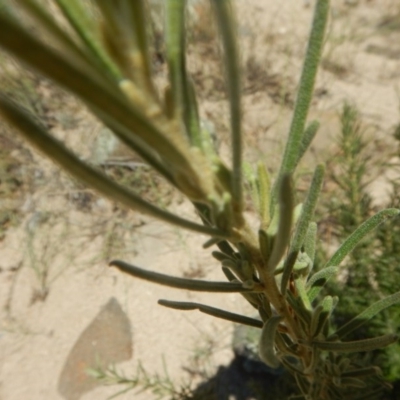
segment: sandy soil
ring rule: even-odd
[[[239,313],[252,313],[239,295],[210,295],[182,292],[136,280],[107,267],[107,260],[117,257],[140,266],[175,275],[220,280],[223,276],[216,262],[201,247],[203,239],[133,213],[127,213],[73,182],[34,151],[19,144],[10,149],[13,158],[21,163],[14,173],[29,176],[11,200],[5,196],[1,199],[0,208],[14,207],[17,216],[14,223],[9,224],[0,245],[0,400],[80,400],[105,399],[120,388],[100,386],[86,376],[85,370],[101,358],[106,365],[114,364],[126,375],[134,375],[139,361],[150,374],[163,374],[163,357],[172,381],[177,385],[191,378],[186,369],[197,371],[193,378],[198,381],[212,375],[218,365],[227,364],[233,356],[230,347],[233,325],[196,312],[179,312],[156,305],[159,298],[202,302]],[[331,154],[334,148],[334,135],[338,127],[338,111],[345,100],[358,106],[373,147],[386,151],[392,144],[389,134],[399,122],[400,48],[400,8],[395,0],[363,0],[355,1],[333,0],[332,16],[311,114],[322,122],[319,134],[302,167],[305,171]],[[276,166],[290,119],[312,9],[304,1],[237,0],[240,33],[246,77],[244,102],[245,110],[246,156],[251,162],[262,158],[273,171]],[[203,117],[211,121],[222,135],[221,148],[224,153],[226,147],[227,115],[218,62],[218,48],[200,27],[208,26],[206,9],[200,6],[196,9],[203,42],[198,49],[192,48],[190,64],[198,88]],[[54,132],[87,157],[93,157],[92,148],[102,129],[72,99],[65,108],[60,97],[47,114]],[[195,218],[189,205],[169,193],[147,188],[156,201],[167,201],[176,212]],[[377,205],[385,200],[386,179],[383,175],[370,186]],[[120,396],[120,400],[156,398],[152,393],[134,394],[130,392]],[[397,16],[397,25],[389,30],[388,16]],[[46,82],[40,84],[41,93],[46,97]],[[27,153],[32,161],[27,165]]]

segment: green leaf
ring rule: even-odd
[[[317,236],[317,224],[314,222],[310,222],[304,242],[303,247],[304,247],[304,251],[308,256],[313,263],[314,261]]]
[[[16,127],[23,136],[69,173],[86,184],[112,200],[119,202],[131,209],[143,212],[156,218],[187,229],[210,234],[212,236],[225,235],[224,233],[210,227],[195,223],[182,218],[159,208],[147,202],[130,190],[118,184],[110,179],[105,175],[82,161],[59,141],[52,136],[26,113],[6,98],[0,95],[0,112],[12,125]]]
[[[280,364],[280,360],[275,353],[275,336],[279,323],[283,320],[282,316],[273,316],[263,326],[260,338],[259,345],[259,355],[262,361],[272,368],[278,368]]]
[[[204,150],[197,104],[194,86],[188,75],[186,65],[185,40],[185,20],[186,0],[167,0],[166,5],[166,49],[169,72],[169,76],[173,113],[179,120],[183,120],[188,138],[192,145]]]
[[[395,293],[382,299],[376,302],[363,311],[337,330],[333,335],[337,335],[338,338],[342,338],[352,332],[366,323],[372,318],[380,312],[389,307],[396,304],[400,303],[400,292]]]
[[[397,341],[398,340],[398,336],[394,334],[385,335],[373,338],[360,340],[356,341],[343,342],[321,341],[313,341],[312,345],[321,350],[340,353],[355,352],[361,352],[370,351],[382,348],[387,346]]]
[[[71,38],[55,21],[53,16],[48,13],[43,6],[39,5],[35,0],[17,0],[18,5],[27,12],[29,16],[35,20],[39,29],[48,37],[51,38],[52,42],[59,48],[63,49],[64,52],[68,53],[70,57],[80,63],[85,69],[90,70],[90,73],[99,76],[105,76],[102,71],[92,65],[93,61]],[[110,75],[105,77],[109,79]]]
[[[339,270],[339,267],[328,267],[323,269],[311,276],[307,283],[306,287],[309,288],[308,292],[308,296],[311,303],[315,298],[316,298],[321,289],[325,284],[332,276],[336,275]]]
[[[39,72],[45,75],[72,92],[86,102],[93,111],[101,113],[101,119],[107,123],[109,120],[116,121],[128,130],[132,136],[137,136],[166,159],[175,167],[175,173],[196,191],[199,189],[194,179],[197,175],[180,147],[177,143],[172,143],[150,120],[143,112],[128,102],[122,93],[118,95],[108,89],[106,85],[80,69],[55,51],[45,46],[19,25],[0,14],[0,24],[2,28],[0,32],[0,45],[20,59],[28,64]]]
[[[236,260],[236,259],[232,257],[232,256],[220,251],[213,251],[211,254],[214,258],[221,262],[225,260],[237,261]]]
[[[121,0],[121,10],[123,25],[123,27],[133,42],[133,54],[128,55],[134,60],[133,62],[137,75],[137,81],[139,85],[156,100],[158,99],[157,91],[152,80],[152,64],[150,55],[151,47],[148,40],[148,29],[149,19],[146,11],[149,8],[145,0],[138,0],[134,1],[130,0]]]
[[[297,292],[298,297],[298,301],[301,301],[304,306],[304,308],[308,310],[312,310],[311,302],[310,302],[305,286],[305,280],[304,278],[301,274],[299,277],[295,278],[294,282]]]
[[[236,23],[235,18],[230,0],[212,0],[219,28],[221,34],[224,51],[225,70],[227,79],[228,95],[230,106],[230,123],[232,139],[232,197],[235,203],[235,217],[240,216],[243,208],[242,177],[242,145],[241,118],[242,114],[241,105],[241,87],[239,59],[236,36]]]
[[[259,205],[259,193],[257,185],[257,177],[253,167],[250,162],[244,161],[243,160],[243,165],[242,165],[244,177],[248,184],[249,188],[249,193],[254,206],[254,207],[258,213],[260,208]]]
[[[276,194],[279,187],[279,182],[283,175],[289,173],[293,173],[304,145],[304,137],[303,133],[308,112],[311,102],[317,72],[323,48],[325,30],[328,18],[329,8],[329,0],[318,0],[315,8],[311,31],[301,77],[293,116],[284,154],[277,181],[275,185],[274,192]]]
[[[345,241],[333,255],[330,259],[326,264],[325,267],[338,266],[343,260],[358,244],[365,236],[382,223],[388,219],[398,216],[400,213],[400,209],[390,208],[379,212],[375,215],[370,218],[357,228]]]
[[[293,217],[293,192],[291,180],[291,175],[285,175],[281,182],[279,201],[279,221],[278,230],[274,242],[270,258],[267,267],[268,273],[273,274],[275,269],[284,255],[286,249],[289,244]]]
[[[252,293],[242,292],[240,293],[250,304],[250,305],[259,310],[261,306],[261,302],[260,297],[257,293]],[[222,270],[228,281],[233,282],[237,282],[237,278],[236,277],[231,271],[228,267],[222,266]]]
[[[270,223],[271,216],[270,215],[270,196],[271,186],[270,177],[264,163],[259,162],[257,168],[257,177],[258,195],[259,201],[258,201],[260,220],[261,218],[261,229],[267,229]]]
[[[286,294],[288,303],[295,313],[298,318],[303,322],[303,326],[305,327],[309,327],[311,323],[311,319],[312,315],[311,310],[305,308],[305,305],[300,298],[296,297],[289,291],[287,291]]]
[[[316,308],[314,311],[311,323],[310,334],[311,337],[316,337],[323,331],[324,327],[328,320],[334,308],[337,303],[337,299],[335,299],[331,296],[326,296],[320,304]]]
[[[319,323],[321,314],[324,310],[323,311],[323,307],[320,303],[312,312],[312,315],[311,320],[309,333],[311,338],[318,336],[320,329]]]
[[[285,291],[286,293],[287,286],[291,273],[299,252],[305,240],[305,239],[309,225],[313,217],[315,208],[322,186],[324,171],[324,167],[320,164],[315,171],[308,194],[303,206],[301,215],[295,229],[294,235],[289,250],[289,254],[284,263],[283,272],[281,283],[281,292],[284,296]]]
[[[93,33],[95,30],[94,21],[89,17],[85,8],[80,1],[74,0],[55,0],[58,6],[75,32],[77,36],[85,47],[87,51],[86,53],[90,58],[100,69],[100,70],[109,72],[115,79],[120,79],[121,75],[118,69],[115,65],[109,58],[105,52],[98,39]]]
[[[254,327],[259,328],[263,327],[262,321],[233,313],[213,307],[205,305],[199,303],[189,302],[182,302],[166,300],[160,299],[162,300],[158,300],[158,304],[171,308],[179,310],[198,310],[206,314],[233,322]]]
[[[210,157],[211,153],[210,148],[204,148],[205,141],[206,141],[202,132],[197,101],[196,96],[195,88],[193,83],[189,76],[186,76],[185,85],[186,89],[185,96],[186,101],[185,108],[185,121],[187,129],[190,134],[190,138],[192,145],[202,149],[203,153],[211,159],[215,158],[215,150],[213,156]]]
[[[259,246],[261,255],[263,259],[264,263],[268,263],[271,251],[271,241],[268,235],[264,230],[260,229],[258,232]]]
[[[166,0],[166,49],[169,72],[169,79],[171,86],[171,90],[174,113],[180,119],[183,114],[185,107],[185,77],[186,73],[185,62],[185,29],[184,19],[186,4],[186,0]]]
[[[300,146],[298,157],[298,161],[297,159],[296,166],[298,164],[308,148],[315,136],[319,128],[320,124],[318,121],[312,121],[307,127],[304,132]]]
[[[119,260],[112,260],[109,265],[116,267],[123,272],[135,277],[156,283],[180,289],[185,289],[194,291],[227,293],[242,292],[252,292],[252,290],[243,287],[242,283],[219,282],[215,282],[191,279],[181,278],[171,276],[143,269]]]
[[[98,118],[129,148],[135,152],[161,175],[171,184],[175,187],[179,187],[178,186],[171,171],[160,158],[157,153],[139,138],[134,135],[124,126],[119,123],[119,121],[99,111],[94,111]]]

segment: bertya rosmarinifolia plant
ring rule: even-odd
[[[0,47],[23,63],[75,95],[122,141],[192,202],[201,222],[193,222],[149,203],[129,189],[120,185],[80,159],[55,138],[34,118],[3,94],[0,98],[0,112],[23,136],[72,175],[114,201],[174,225],[209,236],[203,247],[218,246],[212,254],[220,262],[227,281],[217,282],[178,278],[147,270],[116,259],[111,265],[132,276],[181,289],[224,293],[238,292],[259,312],[260,320],[201,304],[159,300],[160,305],[180,310],[198,310],[216,317],[260,328],[259,355],[264,362],[275,369],[281,364],[294,375],[300,390],[299,399],[376,399],[386,388],[378,367],[358,364],[351,357],[351,353],[370,351],[394,343],[398,336],[391,334],[355,341],[346,341],[346,335],[386,308],[400,302],[400,292],[378,301],[336,330],[331,324],[333,311],[339,299],[331,296],[319,297],[322,286],[338,272],[341,262],[363,237],[385,220],[399,215],[399,209],[386,209],[369,218],[346,239],[319,272],[312,271],[318,230],[312,216],[323,183],[324,167],[320,164],[316,169],[304,204],[295,204],[292,175],[318,129],[318,121],[305,126],[322,49],[329,10],[329,0],[317,0],[290,130],[278,175],[272,184],[264,163],[258,164],[250,178],[253,196],[259,218],[259,226],[250,226],[243,215],[244,191],[242,153],[241,73],[234,12],[229,0],[211,0],[222,43],[230,113],[231,163],[227,166],[216,153],[210,133],[201,126],[194,87],[186,68],[185,51],[185,0],[165,0],[165,37],[169,84],[161,95],[153,80],[148,38],[149,9],[145,0],[93,1],[101,18],[93,18],[80,0],[54,0],[69,26],[59,23],[38,0],[17,0],[15,5],[35,22],[38,30],[33,34],[10,10],[0,13]]]

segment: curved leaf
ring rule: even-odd
[[[209,315],[223,319],[233,322],[258,328],[264,327],[262,321],[251,318],[209,306],[198,303],[190,302],[182,302],[166,300],[160,299],[162,300],[158,300],[158,304],[171,308],[179,310],[198,310]]]
[[[262,361],[272,368],[278,368],[280,364],[280,360],[275,353],[275,335],[279,324],[283,318],[282,316],[273,316],[263,326],[261,335],[259,343],[259,355]]]
[[[179,289],[185,289],[194,291],[227,293],[242,292],[253,292],[253,290],[243,287],[242,283],[218,282],[207,281],[175,277],[143,269],[119,260],[113,260],[108,265],[116,267],[121,271],[138,278],[146,280],[163,285],[173,287]]]

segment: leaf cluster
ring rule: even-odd
[[[182,192],[192,203],[202,222],[194,222],[149,202],[129,188],[123,186],[79,158],[26,111],[4,94],[0,94],[0,114],[27,139],[68,172],[99,192],[131,209],[137,210],[164,221],[210,237],[203,247],[218,246],[212,254],[221,264],[226,281],[216,282],[179,278],[144,269],[120,260],[111,261],[111,265],[132,276],[181,289],[225,293],[238,292],[259,313],[259,320],[203,304],[160,300],[160,305],[181,310],[198,310],[216,317],[260,328],[259,355],[264,362],[274,368],[282,364],[294,375],[303,399],[366,399],[385,390],[378,368],[358,365],[346,354],[370,351],[397,342],[395,333],[357,340],[345,340],[349,334],[366,323],[378,313],[400,301],[400,291],[379,300],[338,328],[331,327],[332,314],[339,300],[336,296],[319,297],[320,290],[338,271],[342,262],[364,237],[383,222],[399,215],[400,209],[390,208],[379,212],[362,222],[344,241],[318,272],[314,268],[317,234],[314,213],[323,182],[324,166],[317,166],[304,203],[296,204],[292,175],[319,128],[318,121],[306,123],[321,55],[329,10],[329,0],[317,0],[309,39],[288,137],[277,177],[273,181],[261,162],[254,171],[248,169],[248,176],[259,218],[259,226],[255,229],[247,221],[244,214],[244,188],[242,151],[241,68],[236,35],[236,19],[231,1],[211,0],[221,40],[230,118],[231,159],[229,165],[225,164],[211,145],[210,133],[202,127],[194,87],[186,68],[186,0],[166,0],[165,41],[168,70],[168,86],[161,92],[155,83],[149,55],[149,40],[146,24],[150,17],[145,0],[94,1],[99,18],[95,20],[81,2],[74,0],[54,0],[64,18],[67,30],[36,0],[17,0],[17,7],[27,13],[42,33],[52,38],[51,43],[44,42],[11,14],[0,13],[0,47],[37,72],[47,77],[79,98],[96,117],[172,186]],[[367,389],[360,396],[359,388]]]

